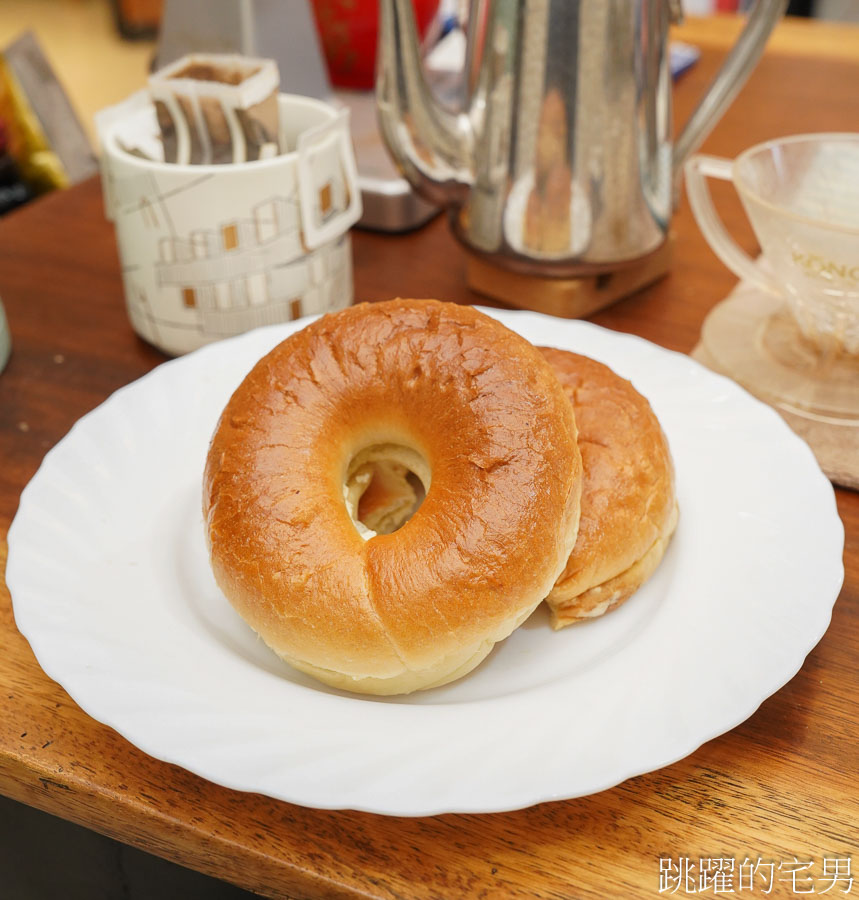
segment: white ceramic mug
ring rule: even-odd
[[[361,216],[361,199],[346,113],[315,99],[281,94],[279,100],[281,154],[265,160],[219,165],[181,165],[164,163],[134,153],[136,147],[153,157],[161,154],[153,105],[144,94],[96,118],[102,147],[102,175],[107,215],[114,223],[131,326],[145,339],[169,354],[182,354],[211,341],[257,327],[348,306],[353,300],[351,248],[348,230]]]
[[[818,346],[836,347],[849,354],[859,354],[859,134],[811,134],[791,136],[754,146],[732,161],[705,155],[691,156],[685,167],[687,195],[699,226],[717,256],[739,277],[765,291],[783,297],[804,335]],[[707,176],[731,181],[737,190],[760,245],[765,266],[758,265],[735,243],[716,213],[706,181]]]

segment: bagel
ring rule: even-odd
[[[237,611],[283,660],[331,686],[364,693],[391,694],[437,686],[466,674],[531,613],[551,589],[572,550],[578,525],[582,471],[572,407],[547,362],[527,341],[475,309],[445,303],[400,299],[333,312],[294,333],[258,362],[229,400],[216,428],[205,466],[203,508],[212,567],[217,583]]]
[[[667,440],[649,402],[629,383],[606,366],[587,357],[552,348],[539,348],[553,369],[573,405],[584,472],[580,523],[576,545],[564,570],[547,599],[555,629],[603,614],[621,605],[652,575],[664,554],[677,523],[678,509],[675,496],[674,469]]]

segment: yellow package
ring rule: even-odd
[[[36,193],[43,193],[56,188],[63,188],[69,186],[69,178],[58,156],[50,147],[38,118],[33,111],[14,74],[2,56],[0,56],[0,115],[6,126],[9,139],[9,151],[15,160],[23,178]]]

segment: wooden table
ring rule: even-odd
[[[859,810],[857,800],[859,704],[859,495],[838,491],[838,506],[846,527],[846,581],[829,630],[794,679],[740,726],[678,763],[591,797],[503,814],[400,819],[348,812],[320,812],[222,788],[149,757],[83,713],[41,670],[15,626],[8,592],[0,584],[0,690],[0,792],[188,866],[271,896],[300,898],[647,897],[658,893],[660,857],[713,858],[814,861],[813,875],[823,875],[824,858],[851,857],[859,877]],[[21,491],[45,453],[84,412],[164,359],[133,335],[125,316],[112,228],[103,220],[99,185],[92,182],[43,200],[0,222],[0,289],[13,332],[13,357],[0,382],[0,536],[4,539]],[[760,140],[791,132],[856,129],[859,122],[859,61],[769,52],[704,148],[728,156]],[[603,326],[637,333],[674,350],[692,349],[705,314],[735,283],[707,249],[683,201],[676,218],[677,250],[673,271],[664,281],[593,318]],[[364,300],[407,295],[478,301],[464,286],[464,259],[440,218],[419,232],[395,238],[357,232],[354,244],[357,297]],[[684,119],[721,56],[709,49],[676,89],[678,120]],[[717,201],[751,250],[753,243],[729,189],[716,184]],[[793,896],[791,883],[776,880],[770,896]]]

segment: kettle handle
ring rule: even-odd
[[[675,143],[673,162],[673,172],[677,175],[688,157],[703,141],[737,95],[761,56],[768,37],[787,7],[788,0],[757,0],[748,16],[746,24],[712,83],[689,118]]]

